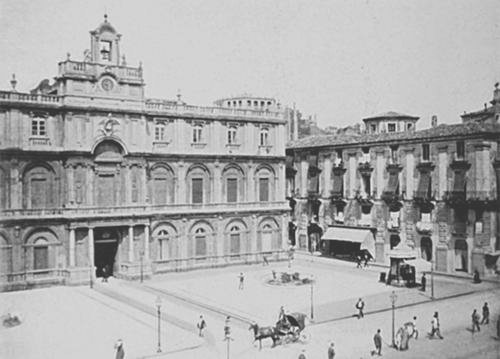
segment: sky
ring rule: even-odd
[[[348,126],[374,114],[389,111],[397,111],[421,117],[418,128],[429,127],[431,115],[437,115],[439,123],[457,123],[462,113],[482,109],[485,102],[492,100],[493,85],[500,80],[500,8],[495,0],[448,1],[321,0],[157,0],[84,0],[0,0],[0,89],[9,90],[12,73],[16,73],[18,91],[29,91],[45,78],[53,78],[57,73],[57,62],[65,59],[69,51],[73,60],[83,60],[83,51],[91,46],[89,31],[101,24],[105,11],[110,22],[122,35],[121,52],[126,54],[128,65],[133,66],[143,63],[147,97],[173,99],[180,88],[183,100],[190,104],[210,106],[215,99],[246,93],[254,95],[275,97],[284,105],[295,105],[304,115],[316,115],[319,126]]]

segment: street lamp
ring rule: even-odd
[[[159,295],[156,299],[155,304],[156,304],[158,321],[158,342],[157,353],[160,353],[161,351],[161,340],[160,342],[161,335],[161,331],[160,327],[161,323],[161,309],[162,301]]]
[[[434,260],[431,260],[431,300],[434,300],[434,278],[433,274],[434,270]]]
[[[392,347],[396,347],[395,342],[395,305],[397,297],[397,296],[393,290],[390,296],[392,307]]]
[[[140,283],[143,283],[143,264],[144,252],[142,249],[140,252]]]
[[[313,297],[313,291],[314,277],[315,276],[311,275],[310,286],[310,305],[311,321],[315,320],[314,319],[314,314]]]

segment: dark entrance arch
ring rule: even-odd
[[[115,271],[116,258],[118,250],[118,246],[120,238],[118,229],[113,228],[96,228],[94,235],[94,261],[96,268],[96,277],[103,277],[103,269],[106,268],[107,274],[111,277]]]
[[[432,240],[428,237],[422,237],[420,243],[421,254],[421,258],[427,261],[432,261]]]

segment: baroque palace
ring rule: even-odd
[[[69,57],[58,64],[58,74],[53,84],[46,80],[30,93],[17,93],[15,77],[11,80],[12,90],[0,93],[0,288],[6,290],[56,283],[74,284],[86,283],[101,275],[104,267],[114,276],[129,278],[161,272],[257,261],[265,255],[271,259],[280,259],[287,244],[289,206],[285,200],[285,122],[279,105],[274,99],[248,96],[216,101],[213,107],[188,106],[178,95],[176,100],[145,99],[142,66],[129,67],[120,52],[121,36],[105,17],[104,22],[90,33],[91,49],[85,52],[83,61],[74,61]]]
[[[300,248],[338,257],[355,256],[363,248],[369,249],[377,262],[389,264],[389,253],[399,248],[415,253],[417,257],[433,263],[435,270],[443,272],[461,272],[471,273],[476,270],[484,275],[492,275],[498,270],[497,261],[500,253],[500,89],[496,87],[491,105],[479,111],[462,115],[462,123],[450,125],[437,125],[437,118],[433,116],[431,128],[416,131],[417,117],[391,112],[364,119],[364,133],[309,137],[289,143],[286,154],[287,197],[293,210],[289,230],[291,241]]]

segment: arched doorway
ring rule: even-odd
[[[115,265],[118,248],[119,236],[118,231],[113,228],[96,228],[94,234],[94,261],[96,269],[96,277],[103,277],[103,269],[106,268],[107,275],[112,276],[115,269]]]
[[[467,243],[465,239],[459,239],[455,240],[454,248],[455,252],[455,271],[461,271],[468,272],[468,247]]]
[[[427,261],[432,261],[432,240],[428,237],[422,237],[420,242],[421,258]]]

